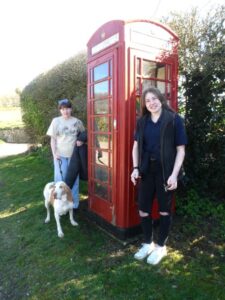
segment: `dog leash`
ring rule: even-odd
[[[62,160],[60,159],[58,159],[59,168],[62,179],[63,181],[63,174],[61,166],[62,166]]]

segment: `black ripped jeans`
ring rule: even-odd
[[[144,235],[144,243],[151,243],[152,239],[152,224],[151,213],[154,197],[156,196],[158,201],[159,211],[160,212],[168,213],[168,215],[160,215],[160,223],[158,243],[160,246],[164,246],[168,237],[169,232],[171,224],[171,215],[172,201],[173,191],[165,191],[164,186],[162,170],[161,164],[157,161],[151,161],[149,167],[148,172],[142,176],[139,186],[138,197],[138,207],[141,211],[149,214],[149,217],[141,217],[141,223]]]

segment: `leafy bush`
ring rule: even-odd
[[[205,197],[201,197],[195,189],[191,189],[186,192],[186,195],[182,195],[177,196],[176,205],[176,213],[185,217],[189,219],[189,220],[189,224],[193,223],[190,220],[191,218],[195,223],[204,223],[208,219],[212,220],[218,224],[217,228],[219,229],[219,235],[224,238],[225,234],[224,227],[225,229],[225,218],[224,220],[225,212],[225,204],[218,201],[213,201],[209,198]]]
[[[185,164],[185,168],[189,181],[190,186],[195,189],[198,193],[204,197],[207,195],[214,201],[225,198],[225,186],[220,179],[224,177],[225,171],[225,96],[224,92],[225,86],[224,82],[225,78],[225,62],[224,58],[225,54],[224,41],[225,29],[224,25],[225,19],[225,6],[221,5],[211,11],[202,19],[196,9],[181,14],[173,13],[170,18],[166,20],[167,24],[177,33],[180,39],[179,54],[179,73],[181,77],[180,86],[182,105],[182,112],[184,113],[188,138],[188,143]]]
[[[82,52],[58,65],[46,73],[40,75],[25,87],[20,96],[21,98],[21,105],[23,112],[23,120],[29,133],[35,142],[42,143],[46,143],[46,131],[53,117],[58,116],[57,101],[60,99],[67,98],[72,102],[75,116],[79,118],[86,124],[86,53]]]

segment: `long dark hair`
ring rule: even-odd
[[[160,91],[158,88],[152,87],[148,87],[150,88],[145,89],[142,94],[142,116],[146,115],[151,113],[147,110],[145,103],[145,98],[147,94],[147,93],[151,93],[155,95],[160,101],[162,105],[162,108],[168,110],[172,112],[174,112],[174,111],[167,103],[167,101],[165,97]]]

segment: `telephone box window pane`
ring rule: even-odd
[[[112,94],[112,81],[111,78],[109,84],[110,82],[110,97]]]
[[[93,80],[93,69],[90,69],[90,81],[92,84]]]
[[[143,76],[149,77],[153,77],[154,79],[156,76],[156,63],[149,61],[147,61],[143,60]]]
[[[110,166],[112,169],[112,163],[113,165],[112,158],[112,152],[110,152]]]
[[[169,98],[170,100],[171,96],[171,84],[169,83],[167,83],[167,91],[166,98]]]
[[[94,162],[95,164],[107,167],[109,166],[109,153],[105,151],[101,151],[101,149],[98,149],[94,150],[94,156],[95,160]]]
[[[108,194],[107,187],[102,185],[99,183],[95,183],[94,188],[94,194],[106,200],[108,200]]]
[[[106,117],[95,117],[94,119],[94,123],[95,131],[106,132],[108,132],[109,127],[108,124],[108,118]]]
[[[110,77],[112,77],[112,60],[110,60]]]
[[[136,81],[136,95],[140,95],[141,83],[141,82],[140,78],[137,78]]]
[[[136,117],[141,116],[141,98],[140,97],[136,97]]]
[[[103,149],[108,149],[108,137],[110,136],[102,134],[101,134],[98,134],[94,135],[94,143],[95,147]]]
[[[109,135],[109,149],[112,150],[112,137],[113,136]]]
[[[165,82],[157,82],[157,86],[156,86],[160,91],[161,93],[165,95],[166,90],[166,86]]]
[[[152,87],[156,87],[156,81],[152,80],[148,80],[147,79],[143,80],[142,88],[142,92],[146,89]]]
[[[108,183],[108,170],[109,169],[100,167],[96,165],[95,164],[94,171],[94,178],[104,183]]]
[[[109,108],[108,101],[109,100],[106,99],[102,100],[94,101],[94,114],[108,114],[109,112]]]
[[[140,75],[141,73],[140,66],[141,66],[140,62],[140,58],[139,57],[136,61],[136,65],[137,63],[136,68],[136,73]]]
[[[93,96],[93,86],[90,86],[90,97],[92,100]]]
[[[158,63],[157,74],[157,79],[160,79],[165,80],[165,66],[163,66],[159,64]]]
[[[94,85],[94,98],[97,99],[102,98],[106,98],[108,95],[108,81],[104,81],[100,83]]]
[[[167,75],[169,82],[171,79],[171,65],[168,65],[167,68],[168,75]]]
[[[112,185],[112,170],[110,168],[109,173],[109,185],[113,186]]]
[[[111,203],[112,201],[112,192],[110,188],[109,191],[109,195],[108,193],[109,198],[108,198]]]
[[[100,65],[94,68],[94,81],[95,81],[108,77],[109,72],[108,67],[108,62],[105,63]]]

